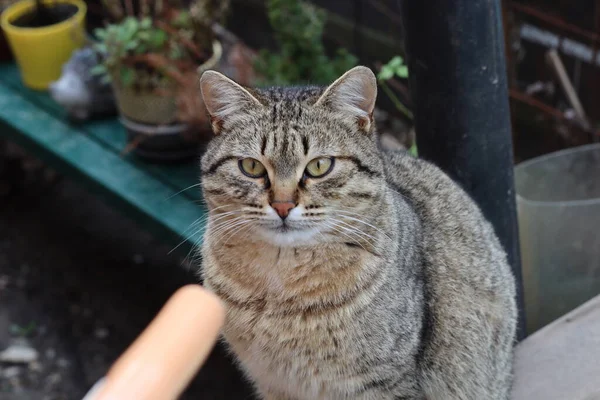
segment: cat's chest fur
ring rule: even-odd
[[[225,251],[206,250],[204,256],[210,259],[204,272],[206,285],[218,293],[227,302],[228,314],[223,334],[243,365],[257,382],[285,393],[303,394],[303,398],[334,398],[353,382],[345,381],[332,385],[339,370],[352,371],[352,358],[364,359],[362,352],[366,346],[359,346],[366,338],[358,325],[366,305],[371,303],[386,271],[378,265],[379,259],[342,244],[311,248],[259,248],[255,246],[231,246]]]

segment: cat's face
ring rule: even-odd
[[[231,238],[238,233],[250,235],[278,246],[300,246],[335,241],[360,245],[369,240],[366,227],[385,188],[382,163],[373,137],[372,114],[376,93],[375,79],[371,71],[362,66],[350,71],[328,88],[303,88],[273,89],[250,92],[214,71],[204,74],[201,82],[204,99],[212,119],[216,135],[202,160],[202,182],[204,195],[210,210],[211,233],[217,240]]]

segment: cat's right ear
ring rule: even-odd
[[[222,74],[215,71],[210,70],[203,73],[200,79],[200,83],[201,91],[204,103],[210,116],[213,131],[217,136],[221,131],[224,124],[232,122],[239,118],[243,117],[248,111],[262,107],[261,102],[247,90]]]

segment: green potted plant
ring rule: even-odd
[[[199,146],[207,142],[212,134],[198,90],[198,73],[203,70],[213,68],[221,58],[221,46],[212,33],[211,24],[225,12],[227,6],[211,7],[214,3],[206,0],[196,0],[188,10],[175,2],[157,0],[154,5],[148,1],[140,2],[139,12],[134,14],[132,6],[122,10],[116,9],[112,2],[111,13],[124,16],[119,20],[95,31],[98,42],[95,47],[103,56],[103,62],[93,72],[101,74],[112,83],[122,123],[126,127],[129,137],[127,151],[132,150],[140,156],[157,160],[174,160],[197,155]]]
[[[356,65],[358,59],[345,49],[338,49],[334,57],[327,56],[323,42],[323,34],[326,16],[322,10],[303,0],[267,0],[267,10],[269,21],[274,31],[276,40],[279,48],[277,52],[262,50],[256,60],[255,67],[258,74],[262,77],[257,84],[272,85],[285,85],[309,82],[313,84],[328,84],[332,82],[348,70]]]

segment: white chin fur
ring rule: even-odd
[[[318,228],[311,228],[309,229],[282,231],[271,229],[260,229],[260,233],[265,241],[277,247],[296,247],[313,245],[318,243],[317,238],[320,238]]]
[[[281,230],[284,226],[279,217],[273,208],[268,207],[265,212],[271,220],[280,224],[280,229],[274,228],[261,228],[259,231],[264,241],[278,247],[297,247],[314,245],[323,241],[322,236],[318,234],[321,230],[317,227],[313,228]],[[297,222],[302,219],[302,215],[305,210],[301,205],[292,210],[286,220],[288,225],[294,226],[294,222]]]

